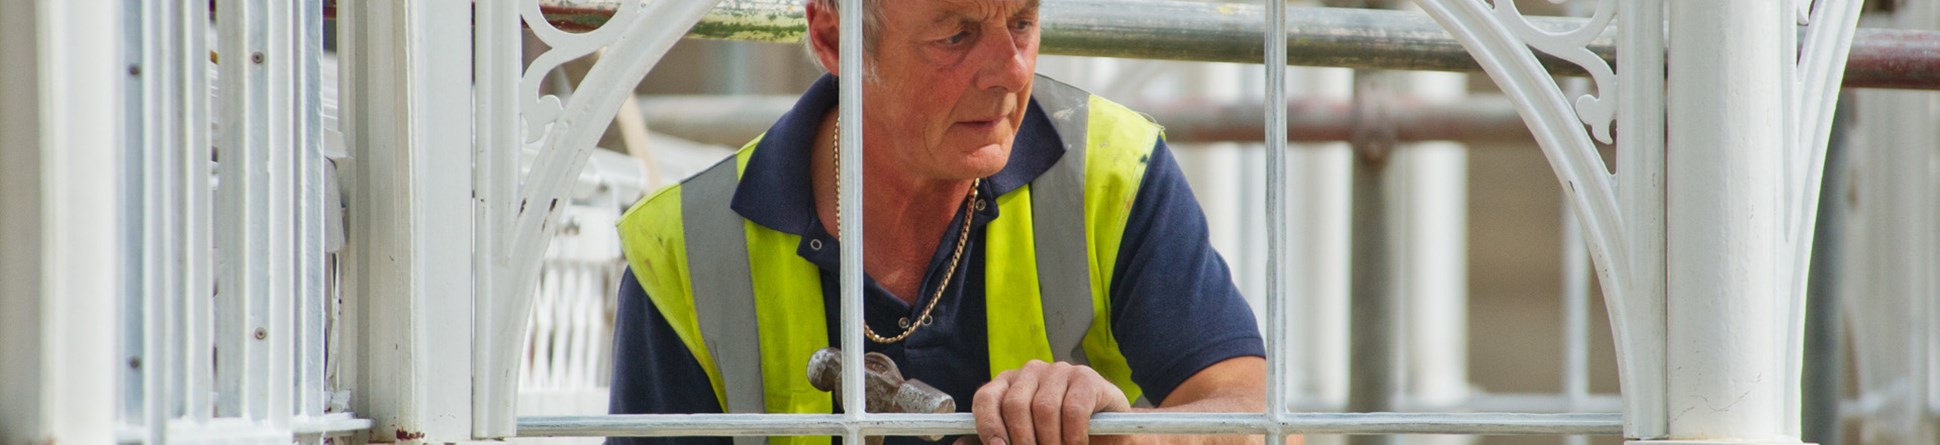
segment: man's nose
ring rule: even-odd
[[[1016,92],[1025,88],[1031,75],[1029,58],[1034,56],[1014,38],[985,39],[984,48],[979,49],[981,65],[975,85],[981,89],[1000,89],[1006,92]],[[996,35],[1009,35],[1005,33]]]

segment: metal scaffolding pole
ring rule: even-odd
[[[736,147],[763,133],[794,104],[794,96],[643,96],[637,101],[646,120],[655,123],[656,132],[704,143]],[[1394,122],[1396,142],[1453,141],[1472,143],[1518,143],[1532,141],[1525,123],[1507,98],[1496,96],[1471,97],[1458,100],[1433,100],[1405,96],[1391,98],[1387,117]],[[1259,100],[1227,103],[1200,99],[1146,101],[1129,98],[1122,103],[1133,109],[1142,110],[1165,125],[1168,142],[1181,144],[1209,142],[1247,142],[1263,140],[1267,124],[1260,117],[1265,108]],[[1346,100],[1318,97],[1305,97],[1286,101],[1284,123],[1290,143],[1347,141],[1351,136],[1353,125],[1352,105]]]
[[[1042,54],[1247,63],[1261,63],[1264,59],[1265,12],[1262,5],[1171,0],[1062,0],[1042,4]],[[1481,68],[1459,42],[1426,15],[1411,12],[1289,6],[1287,10],[1287,60],[1291,65],[1383,69],[1481,72]],[[1855,34],[1843,83],[1845,87],[1940,89],[1940,32],[1862,28]],[[725,0],[689,31],[690,38],[798,43],[805,24],[800,0]],[[619,0],[544,0],[541,9],[552,23],[563,30],[591,30],[605,24],[621,4]],[[1584,18],[1530,18],[1535,27],[1558,32],[1582,27]],[[1606,60],[1616,60],[1614,30],[1608,30],[1587,48]],[[1537,56],[1552,73],[1582,75],[1580,67],[1538,52]],[[325,15],[334,15],[336,1],[330,0]]]
[[[1392,193],[1387,177],[1395,147],[1393,122],[1385,117],[1389,84],[1395,74],[1374,70],[1359,70],[1354,74],[1355,132],[1351,140],[1355,154],[1352,181],[1350,279],[1351,298],[1350,311],[1350,374],[1347,410],[1351,412],[1372,412],[1393,411],[1399,395],[1402,367],[1397,323],[1401,322],[1401,311],[1394,283],[1395,262],[1389,203]],[[1358,445],[1398,444],[1393,436],[1354,438],[1348,443]]]
[[[1620,435],[1622,418],[1615,414],[1428,413],[1284,413],[1279,422],[1268,421],[1262,414],[1215,413],[1102,413],[1093,415],[1089,430],[1096,435],[1157,434],[1263,434],[1276,426],[1288,434],[1338,434],[1361,435],[1418,434],[1497,435]],[[523,437],[635,437],[833,435],[851,432],[874,436],[908,436],[976,434],[971,413],[944,414],[872,414],[860,421],[846,419],[844,415],[774,414],[617,415],[521,417],[517,429]]]

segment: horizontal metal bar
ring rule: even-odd
[[[1258,4],[1164,0],[1057,0],[1043,2],[1041,51],[1046,54],[1246,63],[1264,62],[1264,7]],[[1478,72],[1482,69],[1459,43],[1428,16],[1417,12],[1288,6],[1287,61],[1292,65],[1384,69]],[[1854,37],[1843,85],[1847,87],[1940,90],[1940,32],[1860,28]],[[797,43],[805,26],[801,0],[726,0],[691,29],[688,37],[695,38]],[[542,0],[541,8],[552,25],[570,32],[599,28],[616,12],[621,0]],[[1534,26],[1554,32],[1580,28],[1586,21],[1580,18],[1529,17]],[[1589,45],[1591,51],[1612,62],[1615,57],[1613,27]],[[1538,57],[1554,73],[1580,75],[1582,69],[1539,52]],[[334,17],[335,1],[330,0],[325,15]]]
[[[292,435],[319,435],[325,437],[337,437],[349,435],[372,428],[373,420],[353,417],[350,413],[332,413],[320,416],[293,416],[287,429],[271,426],[245,418],[229,417],[206,419],[179,418],[166,421],[169,441],[176,443],[249,442],[264,442],[289,441]],[[118,443],[141,443],[145,438],[146,425],[123,424],[116,427],[115,434]]]
[[[1440,434],[1465,435],[1621,435],[1621,416],[1613,413],[1530,414],[1526,413],[1296,413],[1287,415],[1281,426],[1288,434]],[[842,415],[738,414],[677,414],[669,415],[621,415],[520,417],[518,421],[518,437],[606,436],[619,437],[823,435],[838,435],[846,431]],[[1093,416],[1090,431],[1100,435],[1141,434],[1265,434],[1271,425],[1262,414],[1200,413],[1106,413]],[[974,434],[973,417],[967,413],[948,414],[868,414],[857,425],[865,435],[902,436]]]
[[[637,100],[647,121],[655,123],[656,130],[677,137],[704,143],[736,147],[766,131],[798,99],[792,96],[682,96],[642,96]],[[1524,122],[1507,99],[1500,96],[1476,96],[1454,102],[1434,102],[1409,98],[1395,98],[1389,109],[1398,141],[1533,142]],[[1151,101],[1126,100],[1127,107],[1145,112],[1165,126],[1167,141],[1177,143],[1222,142],[1259,142],[1265,137],[1262,102],[1252,101],[1227,103],[1198,99]],[[1291,100],[1287,104],[1288,141],[1297,143],[1344,141],[1351,136],[1354,118],[1350,102],[1340,99],[1310,97]]]
[[[353,417],[348,413],[331,413],[320,416],[297,416],[292,418],[290,428],[293,434],[318,434],[326,436],[341,436],[369,429],[373,426],[373,420]]]
[[[1856,87],[1933,90],[1940,89],[1940,32],[1912,30],[1862,28],[1855,31],[1842,84],[1846,87]]]

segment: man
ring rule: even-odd
[[[731,159],[637,204],[619,223],[630,267],[620,292],[611,410],[615,413],[831,413],[832,396],[809,387],[803,375],[809,353],[839,343],[837,169],[840,162],[863,163],[867,349],[891,356],[906,376],[936,386],[975,414],[978,436],[961,440],[996,445],[1084,444],[1092,413],[1134,411],[1134,401],[1151,403],[1156,411],[1259,412],[1264,408],[1265,353],[1251,313],[1234,288],[1226,265],[1210,247],[1203,215],[1154,123],[1121,106],[1033,74],[1039,42],[1036,0],[902,0],[865,3],[864,157],[838,151],[836,78],[819,79],[777,124]],[[809,1],[807,43],[820,66],[839,77],[838,22],[833,0]],[[1257,436],[1100,437],[1098,442],[1257,441]],[[827,443],[828,437],[775,437],[768,442]],[[725,445],[727,438],[673,440]],[[889,438],[891,443],[916,443],[916,438]]]

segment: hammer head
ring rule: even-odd
[[[905,380],[894,362],[884,355],[872,352],[864,355],[864,391],[867,411],[878,413],[949,413],[957,411],[954,399],[946,393],[917,380]],[[841,351],[837,348],[829,347],[817,351],[810,358],[807,368],[807,376],[811,385],[820,390],[840,393],[843,364]],[[940,440],[940,435],[928,440]]]

